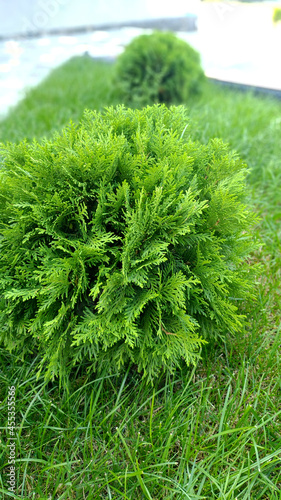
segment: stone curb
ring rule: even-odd
[[[18,33],[11,35],[0,35],[0,41],[25,39],[45,37],[46,36],[57,35],[62,36],[80,34],[98,31],[104,31],[120,29],[128,27],[133,27],[147,29],[152,29],[176,31],[181,31],[186,32],[197,31],[197,16],[189,14],[183,17],[167,18],[159,18],[140,21],[133,21],[121,23],[115,23],[96,25],[92,25],[69,28],[63,28],[61,29],[57,28],[43,31],[25,32],[24,34]]]

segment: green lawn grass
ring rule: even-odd
[[[25,98],[18,104],[0,124],[0,141],[18,141],[26,138],[31,141],[34,137],[50,135],[54,130],[59,130],[71,120],[79,120],[85,108],[98,109],[114,103],[114,91],[111,80],[112,70],[111,65],[103,61],[95,61],[87,56],[74,58],[55,70],[40,84],[36,87],[27,91]]]
[[[207,346],[202,353],[202,359],[195,370],[184,368],[172,377],[162,376],[153,387],[146,385],[133,369],[110,377],[105,373],[97,379],[87,376],[86,365],[74,372],[68,392],[56,381],[45,384],[42,377],[36,378],[36,357],[23,362],[2,349],[0,359],[0,472],[0,497],[9,498],[69,500],[76,499],[154,499],[281,500],[281,330],[280,326],[281,212],[281,103],[276,100],[236,92],[208,84],[201,98],[187,103],[191,119],[189,130],[193,138],[206,142],[212,137],[222,137],[247,163],[251,169],[248,179],[249,201],[262,218],[256,229],[262,241],[260,250],[253,258],[261,263],[262,271],[257,288],[256,304],[242,304],[241,309],[247,314],[248,324],[235,338],[226,338],[225,342]],[[56,70],[24,99],[0,124],[0,141],[15,141],[47,136],[67,123],[69,119],[78,120],[85,107],[99,109],[117,101],[112,82],[112,65],[84,58],[75,58]],[[8,388],[12,385],[16,386],[17,459],[16,464],[17,496],[7,492],[8,431],[7,427],[7,406]]]

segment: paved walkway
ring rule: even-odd
[[[206,74],[212,78],[281,90],[281,73],[280,58],[281,36],[281,23],[274,26],[272,22],[272,16],[274,3],[267,2],[263,4],[239,4],[234,2],[216,3],[201,3],[198,21],[198,30],[191,32],[178,32],[177,34],[197,49],[201,53],[202,64]],[[114,58],[119,55],[133,37],[149,30],[129,26],[122,28],[81,33],[65,36],[55,35],[36,38],[0,41],[0,115],[4,115],[10,107],[23,97],[26,89],[38,84],[51,70],[64,62],[72,56],[87,52],[94,57],[105,57]]]

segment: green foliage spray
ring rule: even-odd
[[[58,375],[66,377],[72,367],[87,359],[95,371],[106,363],[109,370],[117,370],[131,362],[151,380],[162,370],[173,371],[183,360],[188,364],[196,362],[202,343],[209,339],[221,337],[227,332],[235,333],[241,326],[242,318],[235,304],[252,295],[252,278],[247,258],[254,247],[251,228],[256,216],[244,205],[246,167],[220,140],[212,140],[207,146],[192,142],[188,136],[189,121],[184,107],[154,106],[134,111],[123,106],[109,108],[103,113],[86,111],[80,125],[71,124],[50,140],[2,147],[2,167],[0,175],[0,307],[1,341],[7,348],[23,355],[38,351],[42,357],[41,367],[48,378]]]

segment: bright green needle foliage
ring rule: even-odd
[[[184,103],[189,97],[200,93],[202,84],[204,80],[204,74],[200,64],[200,56],[189,44],[178,38],[172,32],[155,32],[148,35],[144,34],[134,39],[119,57],[116,64],[116,83],[123,100],[127,104],[138,106],[156,103],[177,104]]]
[[[98,369],[106,363],[115,370],[131,361],[151,380],[161,369],[173,371],[183,358],[187,364],[195,362],[204,339],[216,338],[240,328],[242,319],[235,302],[251,296],[252,280],[247,257],[255,246],[249,230],[256,217],[243,204],[246,167],[219,139],[204,146],[187,139],[188,121],[184,107],[154,106],[135,111],[120,106],[107,109],[104,113],[86,111],[79,126],[72,124],[48,141],[9,145],[2,149],[3,162],[1,172],[0,198],[1,222],[0,284],[1,290],[0,314],[1,340],[8,349],[23,353],[39,351],[47,378],[58,374],[62,376],[83,359],[91,360],[93,369]]]

